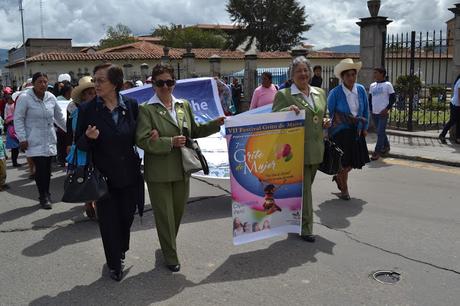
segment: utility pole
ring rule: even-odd
[[[43,8],[43,0],[40,0],[40,13],[41,29],[41,38],[44,38],[44,26],[43,22],[44,24]]]
[[[18,0],[19,2],[19,9],[21,17],[22,35],[23,44],[24,62],[24,80],[22,81],[26,82],[28,77],[27,68],[27,51],[25,41],[24,21],[23,16],[23,10],[24,12],[22,0]]]

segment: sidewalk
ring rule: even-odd
[[[439,133],[439,131],[411,132],[392,130],[387,130],[389,141],[391,146],[391,150],[387,157],[389,157],[441,164],[451,166],[460,167],[460,144],[451,143],[448,139],[448,144],[442,144],[437,137]],[[374,133],[369,133],[367,138],[368,148],[370,152],[374,151],[377,135]]]

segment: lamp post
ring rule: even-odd
[[[23,44],[24,60],[24,80],[22,81],[26,82],[28,77],[27,74],[27,58],[25,40],[25,36],[24,25],[23,14],[24,8],[23,10],[22,0],[18,0],[19,2],[19,9],[21,17],[22,35]]]

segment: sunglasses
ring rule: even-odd
[[[167,86],[167,87],[171,87],[175,85],[175,80],[170,79],[168,80],[156,80],[154,83],[156,87],[164,87],[165,83]]]

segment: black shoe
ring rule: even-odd
[[[447,142],[445,136],[441,135],[438,136],[438,137],[440,140],[442,144],[447,144]]]
[[[40,205],[42,209],[44,209],[48,210],[52,209],[51,202],[49,198],[47,197],[41,197],[40,200]]]
[[[16,163],[12,165],[14,166],[12,167],[22,167],[22,164],[18,163]]]
[[[316,237],[313,235],[302,235],[301,238],[305,241],[310,243],[314,243],[316,241]]]
[[[111,278],[116,281],[118,282],[122,280],[123,276],[123,271],[121,270],[118,271],[110,269],[109,272],[110,278]]]
[[[170,271],[175,272],[179,272],[181,267],[180,264],[176,264],[178,265],[167,265],[167,267]]]

